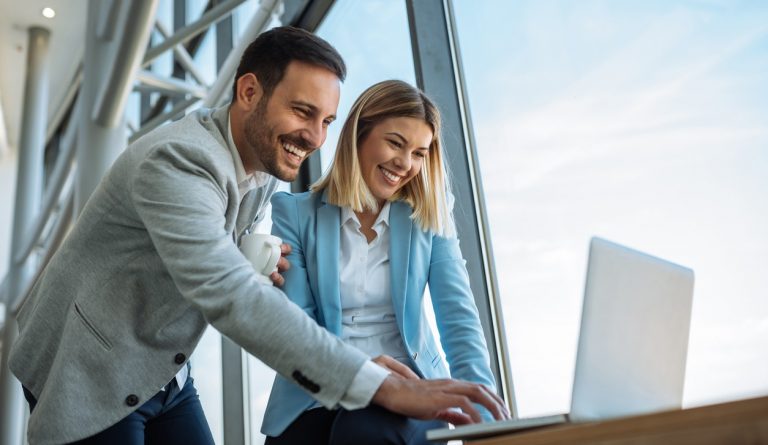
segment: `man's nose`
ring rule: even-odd
[[[326,130],[321,119],[321,121],[308,124],[303,133],[304,138],[310,148],[315,149],[319,148],[323,143],[325,139],[326,135]]]

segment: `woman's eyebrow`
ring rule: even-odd
[[[395,136],[399,138],[404,144],[407,144],[408,141],[404,136],[397,132],[393,131],[394,132],[389,132],[385,133],[386,135]]]

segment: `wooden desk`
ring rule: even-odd
[[[684,445],[734,445],[747,444],[751,445],[768,444],[768,397],[752,399],[688,409],[594,423],[562,425],[532,430],[465,442],[474,445],[553,445],[558,444],[581,445],[589,444],[610,445],[634,445],[657,444]]]

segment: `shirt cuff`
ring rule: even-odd
[[[391,372],[369,360],[365,362],[354,378],[351,384],[342,398],[339,403],[344,409],[351,410],[363,408],[368,405],[380,386]]]

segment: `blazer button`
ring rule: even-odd
[[[185,362],[186,358],[185,354],[181,353],[177,353],[174,358],[174,362],[177,364],[182,364]]]
[[[125,398],[125,403],[129,406],[135,406],[138,404],[139,400],[137,396],[133,394],[130,395]]]
[[[412,358],[413,356],[413,360],[416,360],[418,356],[418,352],[414,352]]]

